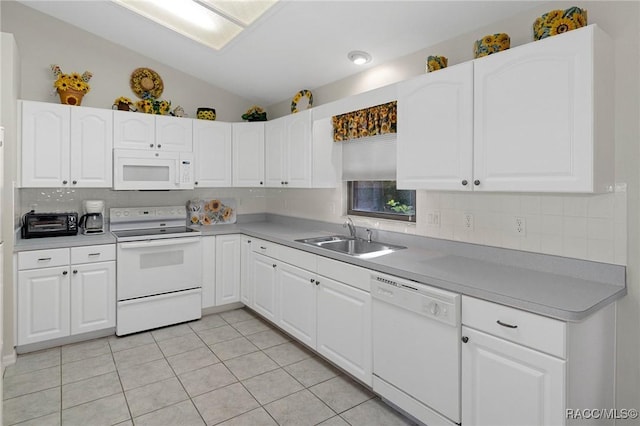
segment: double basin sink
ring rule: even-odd
[[[372,258],[384,255],[401,249],[405,249],[406,247],[361,239],[355,237],[339,235],[334,235],[330,236],[325,236],[295,240],[298,242],[343,254],[359,258]]]

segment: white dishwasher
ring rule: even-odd
[[[373,389],[384,398],[429,426],[460,424],[460,374],[461,364],[460,295],[384,274],[374,273],[371,277],[373,332]]]

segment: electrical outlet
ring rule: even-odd
[[[463,216],[463,227],[468,230],[470,231],[474,229],[474,225],[473,216],[471,213],[464,213]]]
[[[526,234],[526,221],[524,217],[515,217],[514,224],[514,230],[517,235],[521,236],[525,236]]]
[[[441,222],[440,217],[440,211],[434,210],[432,211],[428,211],[427,214],[427,225],[435,227],[439,227]]]

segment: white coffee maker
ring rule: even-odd
[[[104,234],[104,200],[85,200],[83,203],[84,213],[79,222],[79,223],[82,228],[82,233],[91,235],[100,234]]]

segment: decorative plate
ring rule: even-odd
[[[151,97],[156,99],[160,97],[163,91],[163,82],[160,76],[154,71],[148,68],[138,68],[131,73],[130,85],[131,89],[139,98],[144,99]]]
[[[311,107],[313,103],[313,97],[311,91],[304,89],[297,93],[293,98],[291,104],[291,112],[296,113],[300,111],[305,110]]]
[[[236,199],[214,199],[206,200],[196,199],[189,201],[187,205],[188,211],[188,222],[192,225],[204,225],[231,224],[236,222]]]

